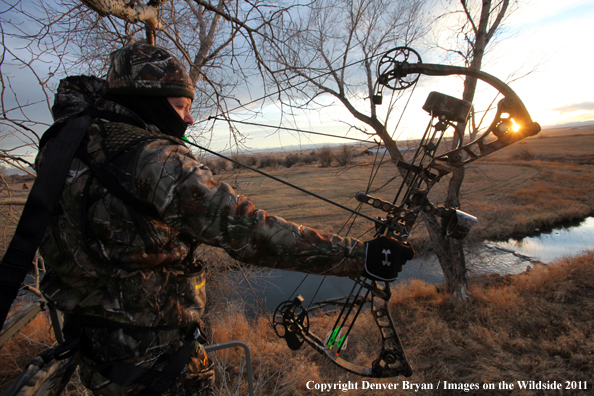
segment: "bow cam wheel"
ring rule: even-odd
[[[304,341],[303,334],[306,334],[309,330],[309,322],[307,310],[297,301],[285,301],[277,307],[273,315],[273,328],[278,337],[285,339],[290,349],[295,350],[300,348]]]
[[[404,63],[422,63],[421,57],[414,49],[407,47],[396,47],[383,55],[378,64],[378,83],[394,90],[401,90],[406,89],[413,85],[418,81],[420,74],[407,74],[401,71],[400,65]]]

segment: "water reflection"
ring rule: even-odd
[[[250,281],[255,289],[265,301],[266,310],[274,310],[279,302],[293,298],[298,287],[298,293],[304,297],[306,307],[313,301],[317,302],[328,299],[349,295],[354,284],[350,278],[328,277],[317,275],[306,275],[298,272],[277,270],[273,270],[265,277],[260,278],[254,282]],[[398,282],[414,279],[421,279],[428,283],[442,283],[444,278],[436,258],[432,256],[416,258],[406,263],[399,277]]]
[[[546,263],[553,261],[560,257],[579,254],[582,251],[594,248],[594,217],[589,217],[576,226],[562,227],[534,237],[527,237],[520,240],[512,239],[505,242],[496,242],[495,244],[500,247],[513,250],[521,254],[532,257]]]

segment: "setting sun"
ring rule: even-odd
[[[521,125],[517,124],[513,119],[511,120],[513,124],[511,128],[513,132],[518,132],[520,130],[520,126]]]

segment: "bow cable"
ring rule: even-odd
[[[341,136],[324,133],[312,131],[303,130],[299,129],[280,126],[270,125],[245,121],[235,120],[231,119],[221,118],[217,116],[212,116],[207,119],[209,120],[211,119],[219,121],[223,121],[248,125],[257,126],[268,128],[272,128],[281,130],[292,131],[302,133],[311,134],[330,137],[361,142],[366,143],[375,143],[368,140],[349,137],[345,136]]]
[[[345,335],[340,337],[340,333],[351,313],[354,305],[356,304],[365,283],[364,279],[360,284],[360,286],[355,295],[353,294],[357,281],[348,295],[332,329],[327,343],[331,350],[335,341],[339,347],[335,352],[337,357],[345,344],[344,343],[351,331],[365,303],[368,299],[371,292],[371,288],[367,288],[367,292],[359,305],[355,314],[350,323]],[[365,194],[368,193],[379,172],[381,166],[387,153],[387,149],[383,154],[378,164],[377,159],[379,152],[379,148],[374,160]],[[413,87],[399,118],[391,137],[392,139],[399,128],[401,121],[413,95],[417,85],[417,81],[415,81]],[[345,235],[349,234],[356,220],[356,216],[351,214],[341,229],[341,232],[348,223],[351,223]],[[364,204],[360,203],[356,210],[359,211]],[[307,309],[310,308],[316,295],[315,294]],[[385,227],[378,227],[379,230],[385,230]],[[348,304],[349,306],[348,310],[344,313]],[[326,278],[326,275],[322,280],[322,284]],[[342,324],[338,325],[342,318]],[[353,302],[350,305],[351,297]],[[339,336],[339,340],[334,339]]]
[[[368,299],[372,289],[367,287],[367,291],[364,297],[360,300],[360,295],[364,287],[365,280],[360,283],[356,281],[347,297],[343,297],[345,301],[325,342],[331,350],[335,344],[339,347],[334,353],[338,356],[343,347],[348,336],[353,328],[356,321],[365,303]],[[378,144],[378,150],[376,153],[365,193],[368,193],[378,173],[380,167],[383,162],[387,152],[384,152],[378,164],[378,161],[380,144]],[[407,109],[417,84],[415,80],[414,85],[402,112],[392,134],[392,139],[398,129],[403,117],[404,113]],[[348,219],[346,220],[339,233],[350,223],[350,225],[345,235],[349,234],[356,220],[356,214],[352,212]],[[347,329],[346,334],[342,336],[342,331],[352,311],[354,306],[359,301],[357,310]],[[322,279],[306,310],[310,310],[312,305],[327,276],[325,275]],[[305,274],[303,279],[291,294],[288,300],[291,300],[304,281],[308,278],[309,274]],[[362,203],[359,204],[356,210],[359,215]],[[354,293],[357,283],[360,285],[356,293]],[[383,226],[378,228],[386,230]]]

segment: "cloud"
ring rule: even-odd
[[[594,111],[594,102],[589,101],[578,103],[566,105],[554,109],[552,110],[560,112],[560,114],[568,113],[580,111]]]

